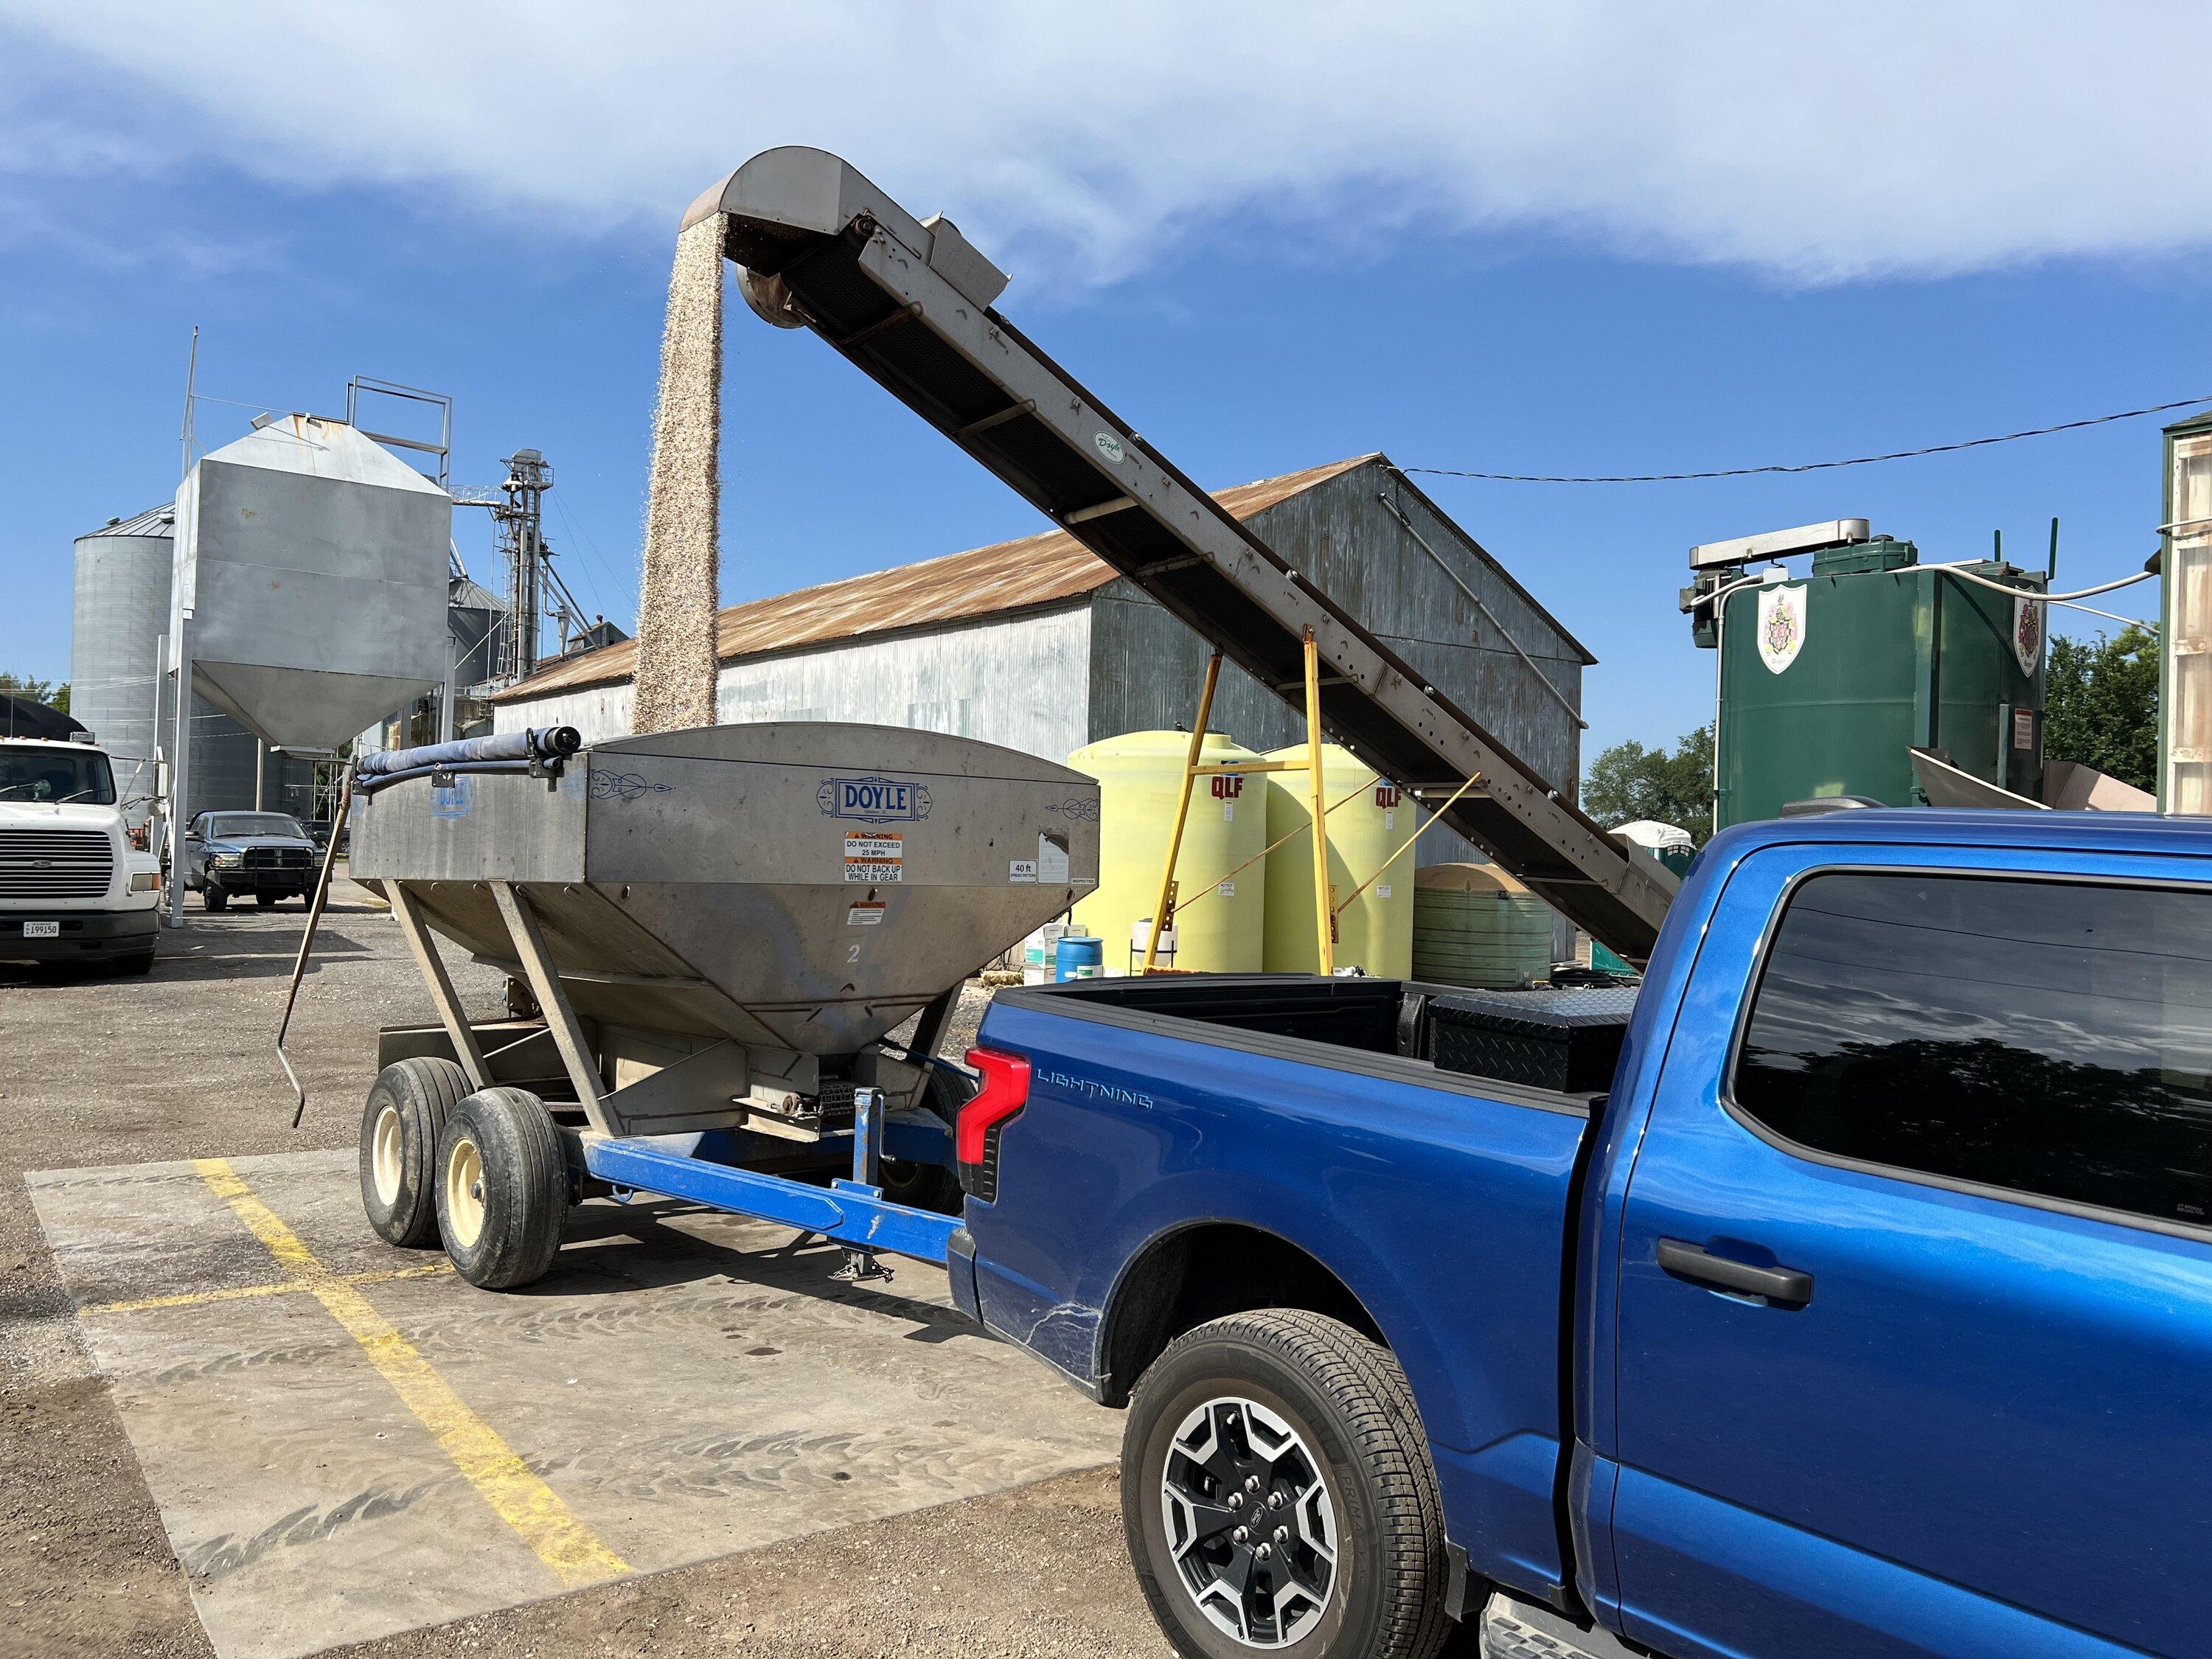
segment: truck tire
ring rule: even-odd
[[[359,1132],[359,1176],[363,1206],[374,1230],[388,1243],[407,1249],[434,1247],[438,1242],[434,1174],[436,1148],[448,1116],[469,1091],[466,1076],[456,1063],[441,1058],[419,1057],[399,1060],[380,1072],[368,1094]]]
[[[118,976],[142,976],[150,973],[155,960],[155,950],[149,949],[144,951],[113,958],[112,971]]]
[[[204,909],[210,912],[219,912],[225,909],[228,902],[228,894],[210,881],[204,883],[202,889]]]
[[[529,1285],[545,1274],[557,1252],[568,1202],[568,1174],[561,1141],[550,1115],[537,1097],[516,1087],[494,1087],[465,1097],[447,1120],[437,1146],[436,1216],[447,1255],[462,1278],[482,1289],[510,1289]]]
[[[1431,1659],[1451,1629],[1444,1607],[1448,1568],[1437,1486],[1411,1391],[1392,1353],[1341,1322],[1306,1310],[1274,1309],[1235,1315],[1195,1328],[1170,1346],[1138,1382],[1124,1437],[1121,1486],[1124,1531],[1140,1585],[1164,1632],[1188,1659],[1237,1659],[1261,1650],[1306,1659]]]
[[[277,901],[278,896],[270,891],[257,890],[254,896],[257,907],[262,908],[272,908]]]

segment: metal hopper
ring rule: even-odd
[[[847,1061],[959,985],[968,975],[1090,891],[1097,880],[1098,793],[1094,781],[1062,766],[976,741],[907,729],[799,722],[720,726],[611,739],[568,757],[432,766],[405,777],[366,778],[354,807],[351,873],[382,883],[412,941],[426,927],[532,984],[585,1108],[611,1134],[713,1127],[803,1109],[857,1077],[912,1098],[921,1073],[864,1076]],[[431,955],[424,971],[436,991],[443,976]]]

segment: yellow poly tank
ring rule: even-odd
[[[1410,799],[1340,747],[1326,745],[1323,783],[1332,883],[1337,904],[1352,900],[1339,920],[1334,964],[1340,969],[1357,965],[1375,976],[1404,978],[1412,973],[1414,852],[1407,843],[1414,834],[1416,810]],[[1266,774],[1267,843],[1282,842],[1267,856],[1264,963],[1265,971],[1311,973],[1319,970],[1308,774],[1302,769]],[[1274,752],[1272,760],[1304,760],[1309,751],[1302,744]],[[1375,878],[1355,899],[1350,896],[1372,874]]]
[[[1099,885],[1073,909],[1073,921],[1104,940],[1104,971],[1111,976],[1142,970],[1145,934],[1133,931],[1153,914],[1190,739],[1188,732],[1148,730],[1103,739],[1072,753],[1067,764],[1097,779],[1100,784]],[[1216,776],[1196,780],[1177,863],[1178,902],[1191,907],[1176,916],[1174,968],[1185,971],[1260,972],[1262,958],[1267,811],[1258,776]],[[1260,759],[1221,733],[1207,733],[1200,756],[1207,765]]]

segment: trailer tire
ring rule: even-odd
[[[434,1247],[439,1243],[434,1192],[435,1150],[448,1116],[468,1091],[467,1078],[457,1063],[438,1057],[415,1057],[400,1060],[381,1071],[369,1091],[360,1128],[359,1170],[362,1204],[374,1231],[387,1243],[404,1249]]]
[[[462,1278],[482,1289],[513,1289],[543,1278],[558,1251],[568,1203],[568,1171],[559,1135],[550,1115],[538,1097],[516,1087],[493,1087],[465,1097],[448,1119],[438,1143],[434,1191],[439,1226],[447,1255]]]
[[[1171,1344],[1137,1383],[1125,1435],[1121,1487],[1125,1534],[1140,1586],[1162,1630],[1187,1659],[1241,1659],[1257,1651],[1318,1659],[1431,1659],[1449,1635],[1448,1564],[1436,1480],[1410,1388],[1390,1351],[1340,1322],[1300,1309],[1242,1312],[1196,1328]],[[1268,1519],[1238,1539],[1234,1519],[1214,1528],[1206,1517],[1233,1510]],[[1275,1599],[1286,1581],[1298,1587],[1286,1601]]]

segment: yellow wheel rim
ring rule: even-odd
[[[380,1202],[389,1207],[398,1201],[404,1170],[404,1125],[398,1108],[388,1104],[380,1110],[374,1126],[371,1146],[371,1164],[374,1188]]]
[[[471,1139],[457,1139],[448,1158],[444,1181],[447,1229],[453,1242],[465,1248],[471,1247],[479,1240],[484,1226],[483,1169],[479,1150]]]

